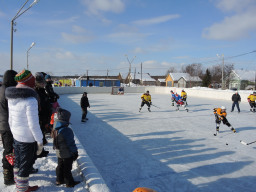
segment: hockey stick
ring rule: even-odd
[[[245,145],[249,145],[255,143],[256,143],[256,141],[255,141],[248,143],[245,142],[241,140],[241,142],[240,140],[241,144]]]
[[[151,105],[153,106],[159,109],[161,108],[152,104]]]

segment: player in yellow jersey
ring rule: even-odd
[[[253,92],[253,94],[250,94],[247,99],[248,99],[249,104],[251,108],[250,111],[252,112],[256,112],[256,102],[255,104],[256,98],[256,92]]]
[[[181,92],[181,96],[183,101],[185,104],[185,106],[188,105],[187,102],[187,94],[183,89]]]
[[[152,105],[151,98],[151,94],[150,96],[149,91],[148,91],[142,95],[141,98],[142,99],[141,106],[139,109],[139,113],[144,105],[145,103],[148,107],[148,111],[151,112],[150,107],[151,103]]]

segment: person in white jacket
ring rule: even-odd
[[[43,137],[41,129],[40,130],[38,111],[38,102],[37,98],[38,96],[35,90],[33,89],[35,85],[35,79],[31,72],[24,69],[14,77],[18,83],[16,87],[8,87],[5,92],[6,97],[8,101],[9,117],[9,123],[11,131],[13,135],[14,141],[14,152],[15,156],[14,171],[14,179],[16,183],[16,187],[19,192],[23,191],[28,192],[37,190],[40,187],[36,186],[29,186],[29,174],[32,167],[36,159],[36,155],[38,155],[42,152],[43,146]]]

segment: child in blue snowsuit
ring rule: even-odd
[[[64,109],[58,107],[57,112],[57,118],[55,123],[54,136],[54,147],[56,150],[56,154],[58,158],[58,164],[56,170],[56,185],[65,184],[66,184],[66,187],[73,187],[77,184],[81,182],[79,181],[74,181],[71,170],[72,170],[72,165],[74,160],[75,161],[78,157],[78,152],[77,147],[75,143],[74,136],[74,134],[72,130],[69,126],[69,121],[71,114],[70,112]]]

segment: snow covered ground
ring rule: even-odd
[[[71,120],[74,131],[76,135],[112,192],[131,192],[137,187],[142,186],[152,188],[160,192],[214,192],[218,191],[225,192],[239,192],[243,191],[252,192],[256,190],[256,143],[248,146],[242,145],[239,140],[250,142],[256,140],[256,113],[250,113],[248,103],[241,103],[241,113],[230,113],[231,101],[207,99],[192,97],[188,97],[189,113],[181,109],[177,111],[171,106],[170,95],[164,94],[152,94],[152,103],[161,109],[152,106],[152,113],[148,112],[145,106],[139,114],[140,94],[126,94],[121,96],[106,94],[88,94],[91,106],[88,116],[89,120],[85,124],[80,123],[81,117],[79,102],[82,94],[62,95],[59,102],[62,107],[71,111],[72,115]],[[40,191],[87,191],[86,186],[83,182],[72,189],[67,190],[64,186],[58,187],[54,186],[55,179],[56,157],[50,142],[45,148],[50,151],[49,157],[37,160],[35,167],[39,168],[38,174],[31,175],[31,184],[39,184],[41,187]],[[234,135],[223,123],[220,128],[220,134],[215,137],[215,123],[212,108],[226,105],[228,114],[227,119],[236,129],[238,133]],[[4,191],[14,191],[14,186],[8,187],[3,186],[2,170],[1,166],[0,189]],[[75,164],[74,167],[75,180],[82,179]],[[2,156],[2,147],[0,152]]]

